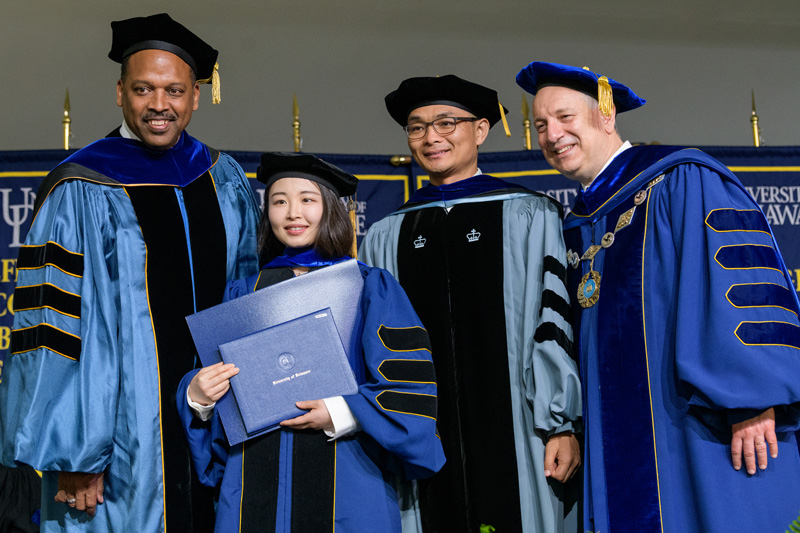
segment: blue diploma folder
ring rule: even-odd
[[[307,412],[296,408],[295,401],[312,400],[357,393],[358,388],[329,308],[317,312],[277,325],[219,346],[224,363],[233,363],[240,369],[240,373],[231,379],[231,385],[248,435],[257,434],[260,430],[276,428],[281,421],[298,416]]]
[[[201,311],[186,318],[201,361],[205,367],[222,361],[219,346],[288,321],[316,312],[321,309],[329,308],[350,362],[358,361],[360,355],[360,339],[352,335],[360,317],[360,302],[363,289],[363,279],[356,260],[349,260],[278,283]],[[227,393],[217,402],[216,407],[220,416],[230,445],[234,445],[276,428],[267,428],[248,435],[234,394]],[[303,398],[309,400],[320,398]]]

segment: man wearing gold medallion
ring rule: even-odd
[[[800,513],[800,458],[794,432],[800,425],[800,327],[797,296],[764,214],[727,167],[698,150],[661,146],[632,146],[621,138],[616,127],[616,114],[640,107],[646,102],[624,85],[589,70],[551,63],[533,62],[517,75],[519,86],[534,94],[533,119],[545,160],[566,177],[583,186],[564,225],[568,257],[568,291],[578,299],[572,316],[584,390],[585,451],[584,464],[584,531],[652,532],[784,531]]]

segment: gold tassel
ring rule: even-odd
[[[498,106],[499,104],[501,118],[504,128],[507,137],[511,137],[511,135],[507,121],[504,109],[501,103],[498,102]]]
[[[349,216],[353,230],[353,238],[350,255],[354,258],[357,258],[357,242],[356,219],[356,203],[351,196],[348,200],[348,206]]]
[[[215,64],[211,79],[212,85],[212,104],[219,104],[221,101],[220,83],[219,68],[219,64],[215,62]]]
[[[214,69],[213,69],[211,77],[206,79],[198,79],[197,82],[199,84],[212,84],[212,104],[218,104],[221,102],[220,87],[219,64],[215,63]]]
[[[601,76],[598,80],[598,104],[600,112],[607,118],[611,116],[613,105],[613,100],[612,89],[606,76]]]

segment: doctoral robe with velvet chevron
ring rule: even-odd
[[[343,397],[361,429],[332,441],[320,430],[295,430],[281,428],[229,448],[217,411],[207,423],[196,419],[186,401],[188,386],[196,371],[189,373],[182,381],[177,396],[181,417],[197,471],[206,485],[219,487],[220,495],[215,532],[315,533],[342,532],[400,532],[400,514],[393,484],[395,476],[410,479],[428,477],[440,469],[445,460],[439,437],[436,433],[437,392],[428,336],[398,283],[387,271],[359,264],[364,284],[348,357],[359,387],[358,393]],[[226,300],[294,277],[291,267],[263,268],[260,274],[228,284]],[[316,268],[325,265],[315,261]]]
[[[253,193],[241,168],[228,156],[211,149],[184,133],[175,148],[153,152],[138,141],[120,138],[102,139],[72,155],[46,178],[38,194],[35,218],[19,256],[12,346],[0,387],[4,464],[20,461],[43,471],[42,531],[207,531],[213,519],[212,493],[191,477],[191,464],[173,400],[180,378],[195,365],[194,347],[184,317],[221,301],[226,281],[257,271],[255,239],[258,211]],[[105,473],[105,498],[93,519],[54,500],[59,471]]]
[[[663,532],[784,531],[800,512],[800,459],[794,433],[800,421],[800,327],[796,294],[764,215],[740,183],[722,164],[697,150],[647,146],[630,148],[616,157],[587,190],[581,192],[565,222],[565,240],[569,251],[577,254],[568,268],[569,294],[576,298],[581,280],[592,270],[599,274],[599,299],[588,309],[575,304],[574,330],[579,348],[584,397],[585,459],[584,530],[598,532]],[[732,425],[775,406],[780,455],[755,475],[733,469],[730,452]],[[578,259],[593,245],[601,246],[594,259]],[[584,296],[591,297],[591,290],[583,287]]]
[[[404,207],[370,227],[359,254],[366,263],[387,268],[398,278],[430,334],[439,387],[439,428],[448,461],[440,473],[419,483],[418,507],[411,506],[404,520],[404,531],[413,531],[420,526],[426,531],[478,531],[481,525],[493,526],[497,531],[562,532],[566,510],[561,485],[544,477],[544,449],[547,438],[555,433],[574,430],[580,419],[580,389],[575,362],[570,357],[572,333],[568,318],[568,297],[564,283],[566,255],[561,232],[560,206],[550,198],[483,174],[451,184],[425,187],[416,193]]]

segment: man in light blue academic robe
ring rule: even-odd
[[[3,438],[2,463],[24,462],[43,472],[41,527],[43,531],[198,532],[213,529],[213,491],[200,485],[192,469],[174,398],[181,377],[197,365],[194,348],[184,317],[221,301],[226,282],[257,271],[255,236],[258,208],[244,173],[232,158],[197,141],[184,131],[199,101],[198,78],[212,78],[218,52],[165,14],[111,23],[114,34],[110,58],[123,64],[117,87],[117,104],[123,108],[124,123],[115,136],[102,139],[73,154],[48,175],[38,193],[33,223],[19,256],[11,350],[0,386],[0,430]]]
[[[403,531],[521,531],[527,533],[558,533],[571,530],[567,524],[577,519],[577,508],[565,490],[581,459],[575,433],[580,431],[580,387],[572,352],[572,338],[565,281],[566,258],[561,229],[561,205],[546,196],[481,173],[478,164],[478,148],[504,113],[495,91],[452,75],[408,79],[385,98],[388,112],[405,131],[411,153],[430,178],[430,184],[416,192],[406,204],[370,228],[358,253],[364,262],[387,269],[398,279],[430,335],[437,380],[439,407],[438,426],[447,461],[440,472],[418,483],[418,493],[410,498]]]

